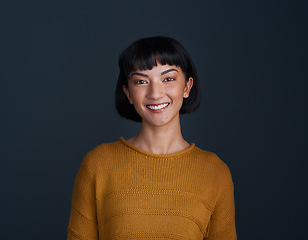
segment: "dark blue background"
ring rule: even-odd
[[[182,126],[184,137],[203,149],[215,152],[229,167],[232,172],[235,188],[237,230],[239,239],[300,239],[307,235],[305,230],[307,223],[307,80],[307,14],[301,1],[229,0],[169,1],[133,1],[98,0],[92,1],[10,1],[0,2],[1,44],[0,48],[1,68],[0,102],[1,106],[1,226],[0,239],[65,239],[69,217],[71,196],[75,176],[84,155],[98,144],[118,140],[119,136],[129,137],[137,134],[140,125],[120,118],[114,109],[114,90],[118,74],[117,59],[121,51],[131,42],[141,37],[157,35],[164,35],[176,38],[188,49],[196,65],[203,90],[202,105],[197,112],[182,117]]]

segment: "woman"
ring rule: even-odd
[[[68,230],[68,239],[226,239],[231,240],[236,238],[236,234],[234,218],[234,207],[233,184],[228,167],[213,153],[202,150],[184,140],[181,133],[180,120],[179,114],[192,112],[197,109],[200,103],[200,89],[197,74],[193,63],[189,55],[182,45],[173,39],[165,37],[152,37],[138,40],[128,47],[121,55],[119,59],[120,71],[116,91],[116,107],[121,116],[142,123],[139,134],[129,139],[120,138],[117,142],[100,145],[86,155],[82,163],[76,179],[73,193],[71,214]]]

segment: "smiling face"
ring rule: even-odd
[[[129,74],[128,87],[123,86],[123,89],[131,104],[133,104],[138,114],[141,116],[143,124],[148,124],[154,126],[164,126],[173,122],[179,122],[179,112],[182,106],[183,98],[188,98],[190,90],[193,84],[193,80],[191,77],[186,83],[185,79],[185,75],[180,67],[167,65],[158,64],[158,65],[149,70],[136,71]]]

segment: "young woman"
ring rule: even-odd
[[[180,119],[180,114],[192,112],[197,109],[200,103],[200,89],[197,74],[193,63],[189,55],[182,45],[173,39],[165,37],[153,37],[138,40],[128,47],[121,55],[119,59],[120,71],[116,91],[116,106],[120,115],[128,119],[141,122],[141,130],[137,135],[126,140],[121,137],[119,141],[100,145],[86,155],[82,163],[75,181],[70,219],[68,229],[68,239],[182,239],[215,239],[232,240],[237,238],[235,230],[233,184],[229,168],[213,153],[202,150],[186,141],[181,134]]]

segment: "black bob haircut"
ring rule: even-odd
[[[184,73],[186,82],[191,76],[193,79],[193,85],[188,98],[184,98],[182,106],[180,110],[180,114],[189,113],[194,111],[199,107],[201,100],[201,92],[196,69],[190,56],[183,46],[176,40],[168,37],[156,36],[158,37],[143,38],[134,42],[120,54],[118,65],[119,63],[120,72],[118,78],[115,95],[116,109],[121,116],[134,121],[141,122],[142,120],[132,104],[131,105],[123,90],[123,86],[128,87],[128,79],[131,72],[138,70],[150,70],[159,63],[162,65],[174,65],[180,67]]]

